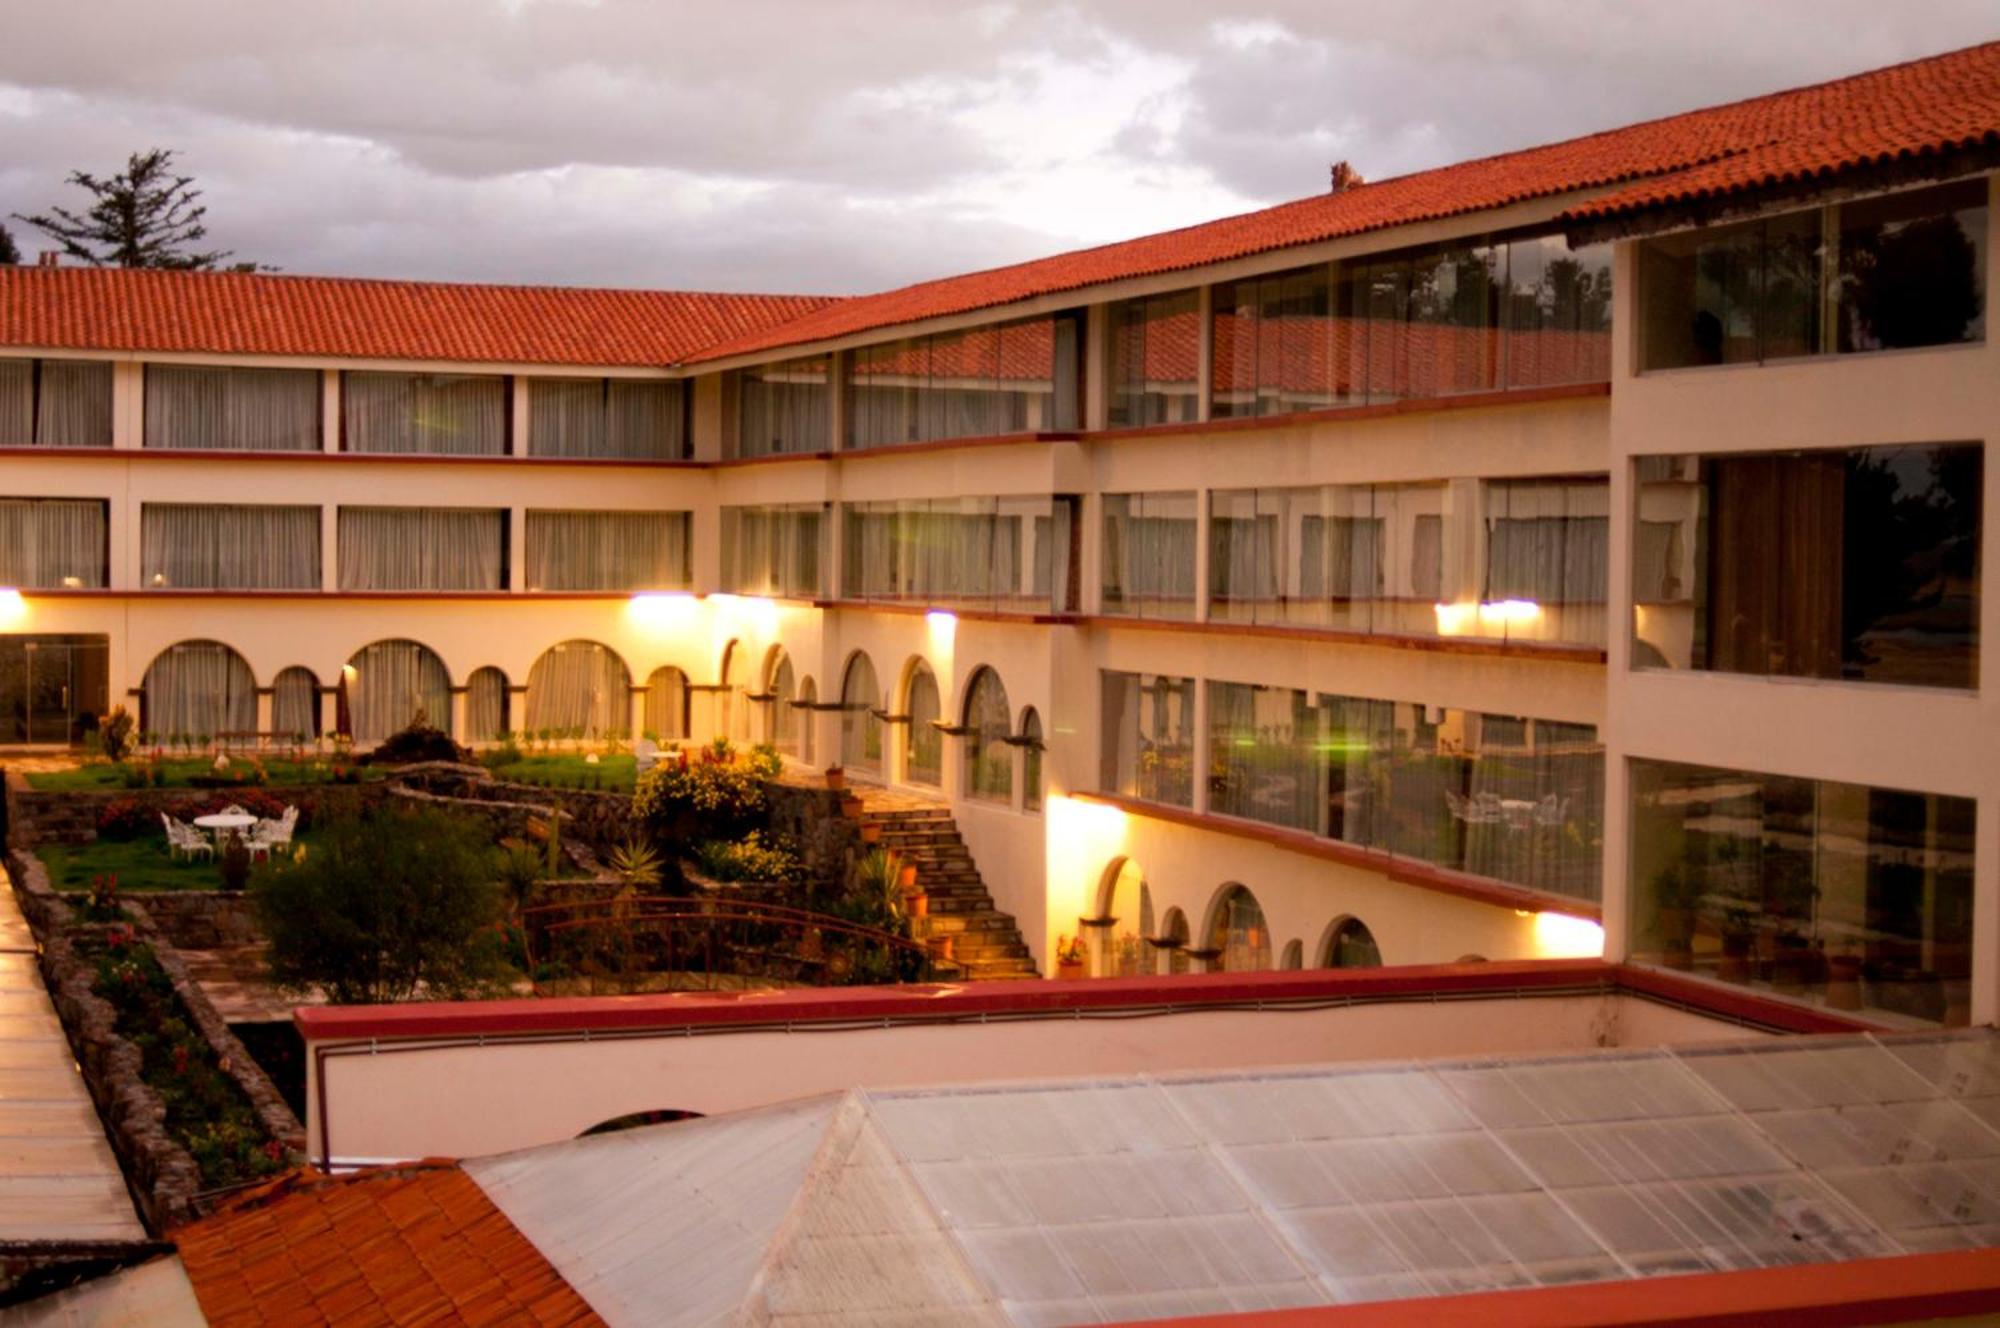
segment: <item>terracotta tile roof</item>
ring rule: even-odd
[[[676,363],[701,347],[786,321],[833,302],[824,297],[482,285],[259,274],[0,265],[0,345],[60,348],[528,363],[584,366],[655,366]]]
[[[1300,200],[1204,224],[980,272],[954,276],[828,305],[787,323],[729,338],[694,355],[696,362],[839,337],[931,318],[998,306],[1120,279],[1172,272],[1288,247],[1595,188],[1628,185],[1571,212],[1578,217],[1760,186],[1879,162],[2000,141],[2000,42],[1988,44],[1837,80]]]
[[[300,1170],[252,1192],[223,1210],[172,1234],[203,1311],[212,1325],[313,1324],[488,1324],[597,1325],[603,1322],[457,1166],[443,1163],[387,1168],[334,1179]]]

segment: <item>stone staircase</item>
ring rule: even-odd
[[[1012,916],[997,910],[946,804],[905,793],[858,787],[852,793],[861,800],[860,824],[880,828],[879,845],[917,867],[919,883],[928,897],[929,917],[918,922],[920,936],[953,936],[953,958],[969,980],[1034,978],[1041,976]]]

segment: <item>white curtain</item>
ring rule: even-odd
[[[36,360],[20,358],[0,358],[0,446],[11,447],[29,446],[35,444],[35,382]]]
[[[930,669],[920,664],[911,677],[906,703],[907,725],[907,757],[905,775],[912,782],[936,786],[942,781],[942,734],[933,722],[941,717],[941,705],[937,682]]]
[[[841,697],[841,764],[872,773],[879,773],[881,768],[883,724],[873,712],[882,706],[882,697],[872,663],[866,654],[857,654],[850,664],[843,682]]]
[[[495,375],[416,374],[346,371],[343,375],[344,447],[349,452],[408,454],[504,455],[507,449],[510,402],[506,378]]]
[[[38,360],[38,378],[33,445],[65,447],[108,447],[112,445],[112,369],[107,361]]]
[[[1258,514],[1256,490],[1216,490],[1210,494],[1210,583],[1212,616],[1221,620],[1247,622],[1271,619],[1275,614],[1278,559],[1276,518]]]
[[[676,741],[687,737],[687,679],[680,669],[670,666],[655,669],[648,679],[643,712],[644,729],[658,742]]]
[[[1569,482],[1502,482],[1487,484],[1487,580],[1485,600],[1529,600],[1542,610],[1540,637],[1591,644],[1603,643],[1609,574],[1608,480]]]
[[[787,506],[722,508],[721,519],[723,586],[734,593],[816,599],[826,594],[822,573],[826,524],[824,510],[817,504]]]
[[[339,583],[342,590],[500,590],[506,588],[505,559],[506,511],[488,509],[343,507],[338,511]]]
[[[536,456],[600,459],[677,459],[686,455],[684,432],[684,382],[647,380],[538,378],[529,380],[529,454]]]
[[[1039,497],[970,498],[915,500],[847,505],[844,511],[843,597],[853,599],[882,599],[1020,609],[1071,608],[1070,561],[1075,532],[1075,504],[1071,499]]]
[[[212,641],[189,641],[171,646],[154,659],[143,677],[143,728],[158,734],[181,735],[191,739],[211,738],[226,732],[247,732],[256,729],[257,703],[255,680],[246,662],[228,646]]]
[[[148,587],[222,589],[319,589],[321,585],[320,508],[302,506],[147,504],[142,507],[142,582]]]
[[[322,731],[319,722],[319,685],[314,673],[302,667],[294,666],[280,671],[273,682],[272,731],[291,741],[305,743],[317,738]]]
[[[1107,494],[1103,501],[1102,612],[1152,618],[1184,618],[1192,616],[1195,597],[1195,559],[1198,528],[1196,495],[1191,492]]]
[[[849,447],[858,448],[1074,427],[1075,322],[1064,318],[1040,318],[905,339],[858,349],[849,359]]]
[[[601,737],[622,733],[629,728],[631,678],[622,660],[604,645],[588,641],[566,641],[546,650],[533,666],[527,682],[525,727],[528,731],[571,730]]]
[[[146,448],[303,451],[318,451],[321,446],[321,372],[308,369],[233,368],[149,365],[145,369],[145,444]]]
[[[16,588],[101,588],[107,584],[107,530],[106,503],[96,500],[0,498],[0,585]]]
[[[467,685],[466,724],[463,739],[469,742],[486,742],[498,740],[508,732],[508,680],[501,670],[489,666],[477,669],[468,677]]]
[[[824,357],[812,357],[747,368],[738,375],[736,455],[743,457],[827,451],[832,448],[832,406],[831,361]]]
[[[767,702],[770,730],[768,738],[780,752],[794,753],[797,746],[797,730],[791,718],[796,676],[789,655],[780,653],[770,673],[767,690],[772,700]]]
[[[431,726],[448,732],[452,726],[449,676],[439,656],[421,644],[405,640],[388,640],[369,644],[351,659],[343,675],[348,702],[350,734],[358,745],[371,745],[406,727],[420,711]]]
[[[963,724],[970,730],[962,739],[965,759],[965,789],[968,796],[1005,803],[1012,800],[1013,748],[1004,741],[1010,734],[1011,708],[1001,679],[991,668],[981,668],[968,692]]]
[[[810,764],[816,760],[815,709],[817,701],[816,683],[810,678],[806,678],[800,686],[796,704],[789,708],[788,726],[796,726],[797,740],[797,754],[800,760]]]
[[[680,589],[690,586],[690,514],[686,512],[529,510],[526,515],[526,586],[530,591],[647,590]]]

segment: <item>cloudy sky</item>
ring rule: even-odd
[[[1185,224],[1319,191],[1339,157],[1374,179],[1820,79],[2000,37],[1995,0],[1508,0],[1099,0],[1079,3],[850,0],[348,0],[316,5],[266,0],[88,0],[9,19],[0,48],[0,215],[76,199],[61,183],[71,168],[110,173],[136,148],[170,146],[207,192],[213,241],[292,272],[847,294]],[[10,222],[28,253],[37,238]]]

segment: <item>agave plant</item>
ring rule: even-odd
[[[651,843],[632,838],[628,838],[611,849],[608,855],[608,865],[623,887],[634,890],[643,890],[656,887],[661,883],[663,860],[660,853]]]
[[[854,895],[880,911],[883,917],[893,923],[900,915],[904,903],[900,886],[901,864],[894,852],[876,847],[860,857],[853,870],[852,887]]]

